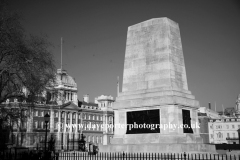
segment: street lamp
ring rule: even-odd
[[[50,117],[48,113],[44,116],[45,126],[46,126],[45,139],[45,147],[44,152],[46,155],[46,151],[47,137],[47,125],[50,120]]]
[[[237,130],[238,134],[239,143],[240,145],[240,129]]]

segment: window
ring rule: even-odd
[[[90,116],[89,114],[88,119],[91,120],[91,115]]]
[[[73,113],[73,119],[76,119],[76,113]]]
[[[54,128],[57,129],[58,129],[58,122],[55,122],[54,124]]]
[[[93,115],[92,118],[92,120],[95,120],[95,115]]]
[[[27,126],[27,122],[23,122],[23,128],[26,128]]]
[[[221,129],[223,127],[220,125],[216,125],[216,129]]]
[[[92,136],[92,140],[93,144],[95,139],[94,136]]]
[[[222,138],[222,133],[220,132],[217,133],[217,138]]]
[[[96,138],[96,143],[100,143],[98,141],[98,135]]]
[[[86,114],[83,114],[83,119],[86,119]]]
[[[35,129],[39,128],[38,127],[38,121],[35,121],[34,126]]]
[[[88,142],[90,142],[91,137],[89,135],[88,138]]]
[[[238,129],[240,129],[240,125],[238,125]]]
[[[232,126],[233,130],[235,127],[233,124]]]
[[[227,129],[229,129],[229,125],[226,125]]]
[[[227,138],[229,138],[229,133],[227,133]]]
[[[44,111],[41,111],[41,117],[44,117]]]
[[[41,125],[42,130],[44,127],[44,122],[42,120]]]
[[[35,111],[35,116],[38,116],[38,111]]]
[[[113,117],[111,115],[109,118],[109,121],[113,121]]]
[[[103,119],[103,117],[101,115],[100,118],[101,122]]]
[[[94,124],[96,125],[96,130],[99,131],[99,124],[98,123]]]
[[[58,112],[55,112],[55,116],[57,119],[58,115]]]
[[[100,139],[100,143],[102,143],[102,139],[103,140],[101,135]]]
[[[96,119],[97,120],[99,120],[99,116],[97,114]]]
[[[78,117],[78,119],[81,119],[81,114],[79,114]]]
[[[235,138],[235,133],[233,133],[233,138]]]
[[[43,137],[41,135],[39,138],[40,143],[41,142],[43,141]]]
[[[68,113],[67,116],[68,119],[70,119],[70,113]]]
[[[95,130],[97,129],[96,123],[92,125],[92,129]]]
[[[15,123],[13,123],[13,129],[17,129],[17,122]]]

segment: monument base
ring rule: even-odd
[[[165,143],[166,144],[153,144],[149,143],[151,144],[125,144],[119,145],[121,144],[100,145],[99,148],[99,152],[111,152],[113,153],[118,152],[137,153],[184,153],[182,152],[191,153],[210,153],[217,154],[215,147],[215,145],[207,144],[198,144],[194,143],[182,144],[172,144],[174,143],[169,144]]]

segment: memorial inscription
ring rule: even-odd
[[[135,134],[152,133],[160,133],[160,126],[159,128],[160,122],[160,110],[158,109],[154,110],[150,110],[136,111],[127,112],[127,130],[126,134]]]
[[[182,112],[183,124],[183,133],[193,133],[193,129],[191,127],[191,122],[190,111],[188,110],[184,110],[183,108]]]

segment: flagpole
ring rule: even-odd
[[[62,69],[62,36],[61,38],[61,71]]]

